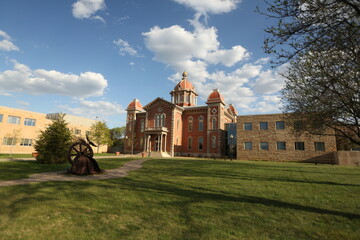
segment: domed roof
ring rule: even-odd
[[[207,102],[224,102],[224,99],[222,95],[219,91],[218,89],[213,89],[213,91],[208,97]]]
[[[128,106],[127,110],[141,109],[143,108],[139,100],[138,99],[134,99]]]
[[[184,71],[182,75],[183,77],[181,81],[175,86],[174,90],[194,90],[194,88],[192,84],[187,80],[187,73]]]

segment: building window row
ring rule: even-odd
[[[199,137],[198,140],[198,150],[203,150],[204,146],[204,139],[203,137]],[[192,150],[193,146],[193,139],[190,135],[190,137],[188,137],[188,144],[187,148],[188,150]],[[214,135],[212,138],[212,147],[215,148],[216,146],[216,138]],[[177,140],[178,142],[178,139]]]
[[[203,132],[204,130],[204,118],[203,116],[199,116],[198,121],[198,130],[199,132]],[[194,119],[191,115],[188,119],[188,132],[192,132],[193,131]]]
[[[323,142],[314,142],[314,147],[315,151],[325,151],[325,143]],[[294,149],[298,151],[304,151],[305,149],[305,143],[303,142],[295,142],[294,145]],[[286,142],[276,142],[276,149],[280,151],[287,150],[287,146]],[[260,142],[259,145],[259,149],[262,150],[269,150],[269,142]],[[253,150],[253,143],[251,142],[244,142],[244,149],[247,150]]]
[[[166,114],[164,113],[160,114],[155,114],[155,127],[164,127],[165,125]]]
[[[32,141],[34,140],[30,139],[21,139],[20,146],[32,146]]]
[[[275,125],[275,129],[278,130],[284,130],[285,128],[285,122],[283,121],[276,121]],[[259,122],[259,129],[262,130],[268,130],[269,126],[269,123],[267,122]],[[253,130],[253,123],[251,122],[245,122],[243,126],[244,126],[243,129],[249,131],[249,130]]]
[[[7,119],[7,123],[12,124],[20,125],[21,119],[21,117],[9,115]],[[24,125],[27,126],[35,126],[36,124],[36,119],[26,118],[24,120]],[[3,114],[0,114],[0,122],[4,121],[3,120]]]

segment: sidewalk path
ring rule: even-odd
[[[122,167],[114,169],[106,170],[106,173],[92,175],[80,176],[68,174],[63,171],[52,172],[48,172],[35,174],[30,175],[29,178],[17,179],[16,180],[0,181],[0,186],[10,186],[27,184],[31,183],[35,183],[51,181],[79,181],[98,180],[116,178],[128,176],[128,172],[136,170],[141,168],[143,162],[148,159],[139,159],[137,160],[133,160],[125,163]]]

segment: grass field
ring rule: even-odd
[[[203,160],[152,159],[144,163],[142,169],[132,172],[127,177],[107,180],[82,182],[50,182],[8,187],[0,187],[0,239],[192,239],[352,239],[360,239],[360,168],[350,167],[288,163]],[[37,172],[41,170],[33,165],[18,165],[22,162],[0,163],[1,176],[7,169],[18,168],[15,172],[21,172],[21,168],[29,174],[31,169]],[[105,168],[106,160],[99,161],[100,167]],[[114,167],[114,163],[109,162],[108,167]]]

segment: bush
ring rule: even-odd
[[[40,135],[36,141],[35,148],[38,153],[36,159],[38,163],[45,163],[49,164],[54,163],[63,163],[67,161],[67,152],[72,142],[72,136],[70,131],[67,126],[67,124],[64,119],[64,115],[58,119],[53,121],[53,122],[45,131],[41,131]]]

